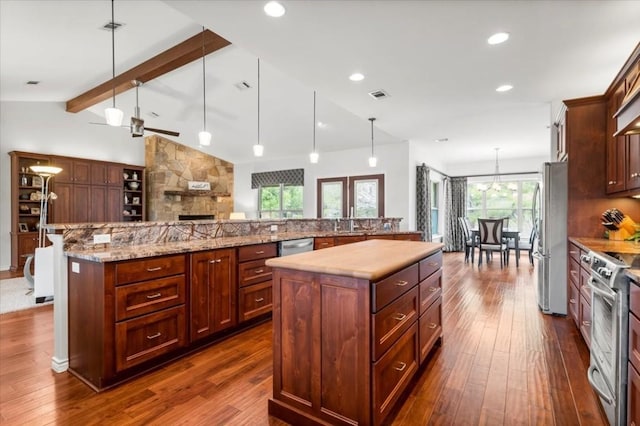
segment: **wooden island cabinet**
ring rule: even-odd
[[[292,424],[379,425],[388,416],[435,344],[442,339],[441,314],[441,286],[442,244],[379,239],[371,240],[268,260],[267,265],[273,267],[273,339],[274,357],[273,397],[269,401],[269,413]]]

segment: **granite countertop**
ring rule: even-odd
[[[352,277],[375,281],[417,261],[443,248],[443,243],[420,242],[392,240],[367,240],[361,242],[328,248],[322,250],[269,259],[265,262],[269,266],[303,271]]]
[[[96,244],[94,248],[83,250],[68,250],[64,252],[67,256],[101,263],[135,259],[164,255],[177,254],[216,249],[235,247],[263,243],[284,241],[303,238],[342,236],[357,236],[390,234],[394,235],[413,234],[418,231],[393,231],[327,232],[312,231],[308,232],[281,233],[266,235],[254,235],[234,237],[224,237],[175,242],[169,242],[160,244],[136,245],[121,247],[113,247],[109,244]]]
[[[611,240],[600,238],[569,237],[570,241],[576,244],[586,251],[593,250],[591,251],[614,253],[633,255],[640,255],[640,243],[636,242],[628,241]],[[627,274],[633,279],[640,283],[640,268],[634,267],[627,269]]]

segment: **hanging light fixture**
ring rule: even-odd
[[[374,139],[373,126],[373,122],[377,119],[375,118],[370,118],[368,119],[371,123],[371,155],[368,160],[369,166],[370,167],[376,167],[377,163],[377,159],[374,154]]]
[[[115,99],[115,93],[116,89],[115,84],[115,36],[114,34],[115,30],[114,7],[114,0],[112,0],[111,3],[111,24],[110,22],[112,37],[112,107],[106,108],[105,111],[105,118],[108,125],[113,126],[121,126],[123,118],[123,111],[116,108]]]
[[[498,156],[498,152],[500,148],[497,147],[493,149],[495,149],[496,153],[495,168],[495,172],[492,184],[490,186],[494,191],[499,192],[501,189],[501,182],[499,168]]]
[[[260,60],[258,57],[257,64],[257,143],[253,147],[254,156],[259,157],[263,156],[264,151],[264,147],[260,144]]]
[[[206,84],[205,47],[205,29],[203,25],[202,30],[202,59],[203,81],[203,130],[198,133],[199,142],[200,146],[209,146],[211,143],[212,134],[207,131],[206,120]]]
[[[314,91],[313,96],[314,94],[313,101],[313,149],[309,156],[311,164],[312,163],[318,163],[319,158],[319,154],[316,150],[316,91]]]

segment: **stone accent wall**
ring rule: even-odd
[[[147,221],[176,221],[181,214],[190,215],[215,215],[215,219],[225,219],[233,209],[233,164],[184,145],[176,143],[157,135],[145,137],[145,150],[147,214]],[[211,186],[211,191],[202,191],[202,195],[193,191],[187,192],[189,181],[198,181],[209,182]],[[177,192],[186,191],[181,195],[167,195],[164,191]]]

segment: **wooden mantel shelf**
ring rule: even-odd
[[[226,193],[218,192],[210,190],[165,190],[164,193],[165,195],[178,196],[190,196],[195,197],[199,196],[220,197],[227,197],[232,195],[230,193]]]

